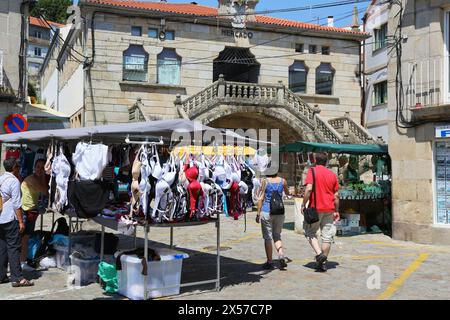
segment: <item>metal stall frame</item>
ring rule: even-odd
[[[134,243],[136,249],[136,232],[138,227],[144,227],[144,253],[146,261],[148,261],[148,245],[150,230],[150,228],[170,228],[170,248],[173,248],[173,242],[174,228],[204,225],[208,224],[215,223],[216,230],[216,279],[184,283],[177,285],[158,288],[148,289],[147,284],[148,275],[144,275],[144,300],[148,300],[148,293],[152,291],[162,290],[172,288],[178,288],[202,285],[206,284],[215,283],[215,287],[214,291],[219,292],[220,290],[220,214],[217,214],[217,219],[212,219],[208,221],[178,223],[162,224],[149,224],[134,226]],[[104,245],[105,225],[101,224],[98,219],[94,220],[94,221],[101,225],[101,245],[100,260],[103,261],[104,255]],[[204,292],[212,291],[210,289]]]

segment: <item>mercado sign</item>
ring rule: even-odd
[[[450,138],[450,125],[446,125],[448,126],[439,126],[435,127],[435,131],[436,133],[435,137],[438,138]]]
[[[252,39],[254,35],[253,32],[242,30],[223,29],[222,30],[222,35],[224,36],[240,38],[245,38]]]

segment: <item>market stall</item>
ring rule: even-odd
[[[230,131],[215,129],[186,120],[169,120],[68,129],[35,131],[0,136],[0,141],[36,145],[45,149],[46,161],[45,170],[51,176],[47,212],[69,216],[69,254],[72,249],[71,233],[78,230],[82,219],[91,219],[102,226],[100,256],[103,260],[105,243],[105,227],[136,237],[136,229],[142,227],[145,235],[143,259],[149,260],[148,236],[151,228],[170,228],[170,247],[173,243],[173,228],[214,223],[217,230],[217,279],[174,285],[180,287],[214,283],[217,291],[220,286],[220,214],[238,220],[245,212],[240,197],[248,192],[248,187],[243,178],[247,172],[251,181],[255,174],[242,154],[217,152],[218,146],[213,147],[214,151],[196,153],[188,149],[177,149],[175,153],[170,150],[180,142],[185,145],[194,142],[198,146],[212,141],[198,141],[206,130],[209,136],[226,137],[235,143],[250,140]],[[150,291],[169,288],[147,288],[147,274],[143,274],[143,298],[148,299]],[[162,262],[167,257],[156,254]],[[72,227],[74,220],[77,227]]]
[[[299,165],[300,176],[306,173],[306,169],[314,164],[314,158],[312,153],[322,151],[330,154],[329,166],[338,175],[340,187],[339,189],[341,220],[337,225],[338,235],[357,234],[369,231],[391,233],[391,193],[390,160],[387,146],[375,144],[366,145],[350,144],[337,144],[306,142],[299,141],[281,147],[279,152],[295,152],[300,160]],[[299,210],[300,206],[295,206]],[[301,216],[298,212],[297,216]]]

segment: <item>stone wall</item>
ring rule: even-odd
[[[395,56],[391,56],[388,68],[389,79],[388,86],[389,106],[389,151],[392,159],[393,199],[392,207],[393,223],[393,238],[398,239],[423,243],[450,244],[450,228],[439,227],[434,224],[434,216],[435,208],[433,150],[436,123],[430,123],[407,129],[397,128],[395,123],[396,105],[395,94],[395,73],[397,69],[397,64]],[[414,1],[403,1],[405,9],[403,33],[409,36],[403,47],[403,62],[424,60],[430,57],[441,56],[444,50],[443,38],[444,12],[440,5],[449,1]],[[397,25],[397,19],[394,17],[398,11],[398,6],[393,6],[390,15],[389,30],[395,30]]]
[[[147,37],[147,27],[159,28],[160,20],[141,18],[131,18],[104,13],[95,15],[95,46],[96,54],[95,63],[91,71],[92,94],[86,91],[87,124],[99,123],[128,122],[128,109],[138,98],[142,98],[145,113],[162,118],[179,117],[173,103],[177,93],[184,99],[202,90],[213,82],[213,61],[226,46],[254,47],[250,49],[261,64],[259,83],[276,84],[279,80],[288,85],[288,69],[295,59],[304,60],[309,69],[307,97],[314,103],[318,102],[324,117],[342,116],[347,110],[358,123],[360,118],[360,88],[357,76],[359,57],[359,47],[356,41],[288,35],[273,32],[255,31],[252,39],[238,39],[222,35],[221,28],[204,25],[166,20],[166,30],[175,30],[175,40],[163,41]],[[122,81],[122,73],[123,53],[132,44],[142,45],[149,55],[148,70],[148,83],[131,83]],[[156,84],[157,56],[165,48],[174,48],[182,59],[181,86],[164,86]],[[329,62],[336,71],[334,85],[334,93],[333,97],[315,96],[315,69],[321,62]],[[294,57],[296,42],[304,44],[306,51],[310,43],[318,46],[318,54],[300,54]],[[142,26],[143,37],[131,36],[131,26]],[[321,55],[320,50],[322,45],[331,46],[331,55]],[[87,52],[89,56],[92,49],[90,30],[87,35]],[[267,44],[262,44],[270,40],[274,41]],[[278,58],[267,58],[275,55]]]

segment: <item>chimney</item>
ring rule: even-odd
[[[334,17],[332,16],[328,16],[328,27],[334,27]]]
[[[357,6],[354,6],[353,13],[353,21],[351,27],[353,32],[354,31],[359,31],[360,24],[359,23],[359,16]]]

